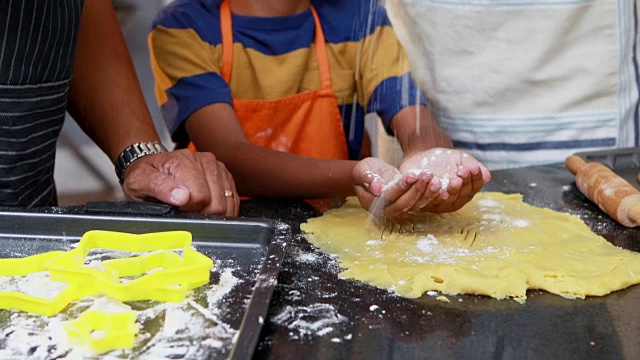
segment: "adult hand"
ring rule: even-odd
[[[486,183],[490,181],[491,175],[488,169],[472,156],[462,151],[442,148],[436,148],[425,151],[418,152],[405,157],[402,161],[399,169],[402,174],[432,174],[433,178],[429,189],[437,192],[428,191],[423,194],[422,198],[415,202],[412,211],[424,211],[436,213],[452,212],[462,208],[482,187]]]
[[[174,206],[185,211],[196,211],[210,214],[232,216],[237,216],[239,209],[239,199],[232,176],[221,162],[217,161],[213,153],[198,152],[185,149],[176,151],[144,156],[131,164],[126,170],[122,187],[127,200],[142,201],[152,198]]]
[[[408,173],[403,175],[393,166],[377,158],[366,158],[357,163],[353,171],[353,178],[356,194],[362,206],[371,212],[374,218],[379,221],[383,218],[391,218],[402,215],[413,208],[418,200],[422,199],[426,192],[435,193],[436,197],[439,188],[434,191],[428,190],[432,175],[426,173],[420,174]]]

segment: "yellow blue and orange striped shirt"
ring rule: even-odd
[[[222,46],[219,11],[221,0],[178,0],[164,9],[155,20],[149,38],[149,43],[156,82],[156,94],[167,126],[178,147],[190,141],[182,124],[194,112],[203,107],[215,103],[232,103],[232,99],[272,100],[318,88],[320,84],[315,52],[310,48],[314,38],[314,20],[310,10],[294,15],[282,17],[254,17],[232,14],[234,46],[233,71],[230,85],[220,75],[222,64]],[[342,118],[351,158],[358,159],[364,131],[364,115],[373,111],[379,115],[388,132],[391,119],[404,107],[418,103],[426,103],[412,80],[406,54],[396,37],[384,9],[374,0],[311,0],[316,9],[326,38],[332,79],[332,84]]]

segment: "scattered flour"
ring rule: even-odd
[[[23,277],[19,276],[0,276],[0,291],[10,292],[10,291],[23,293],[32,296],[47,299],[53,299],[63,290],[67,287],[66,283],[51,280],[47,271],[42,271],[29,274]]]
[[[528,220],[520,219],[515,219],[517,220],[513,220],[512,223],[513,226],[522,228],[530,226],[530,222]]]
[[[98,296],[96,297],[90,297],[91,300],[89,310],[98,310],[109,313],[115,313],[132,311],[131,307],[117,300],[107,296]]]
[[[292,339],[300,339],[319,336],[323,336],[333,331],[335,325],[347,321],[347,318],[337,312],[333,305],[321,303],[317,303],[306,307],[294,307],[288,306],[273,318],[273,322],[278,325],[285,326],[290,330],[289,335]]]
[[[417,247],[421,250],[425,252],[429,252],[433,251],[436,246],[439,245],[438,239],[433,235],[432,234],[428,234],[427,236],[420,239],[417,243]]]
[[[514,219],[510,217],[505,215],[493,214],[485,214],[481,217],[486,220],[491,220],[494,222],[501,223],[507,227],[511,226],[512,227],[517,227],[521,228],[530,226],[530,221],[523,219]]]
[[[297,256],[297,260],[300,262],[307,263],[312,263],[316,262],[319,258],[318,255],[311,253],[306,252],[302,252]]]
[[[164,303],[143,301],[126,304],[102,295],[80,299],[55,317],[45,317],[12,310],[0,310],[0,359],[93,359],[97,358],[88,349],[70,345],[62,323],[74,319],[87,309],[111,312],[136,311],[138,323],[142,330],[136,337],[136,346],[131,350],[116,350],[100,356],[101,359],[114,359],[129,358],[154,360],[167,359],[192,359],[209,358],[212,354],[221,353],[224,357],[228,353],[238,332],[219,319],[220,308],[226,294],[230,292],[239,281],[233,274],[230,268],[222,270],[218,285],[208,285],[194,290],[186,300],[180,303]],[[47,272],[37,272],[24,277],[0,277],[0,291],[18,291],[44,298],[52,298],[54,294],[62,290],[67,285],[50,280]]]
[[[239,279],[235,277],[232,273],[233,269],[227,268],[222,271],[218,285],[213,285],[213,288],[207,292],[207,300],[210,306],[214,305],[214,309],[212,310],[219,311],[215,305],[215,304],[219,303],[222,298],[229,293],[234,286],[238,283]]]
[[[484,208],[488,208],[501,207],[500,203],[495,200],[491,199],[481,199],[483,200],[478,200],[477,202],[480,206]]]
[[[448,184],[449,186],[450,179],[448,175],[445,175],[441,178],[438,179],[441,181],[441,190],[439,191],[446,191],[448,188]]]
[[[495,214],[485,214],[481,217],[484,219],[488,220],[492,220],[496,222],[504,222],[506,223],[509,219],[509,217],[503,215]]]
[[[422,254],[408,253],[406,259],[420,263],[455,263],[461,260],[462,257],[469,257],[480,258],[484,255],[501,251],[506,251],[491,247],[488,247],[483,249],[463,248],[442,243],[432,234],[428,234],[428,235],[419,239],[416,244],[417,247]]]

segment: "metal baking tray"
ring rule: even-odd
[[[631,148],[626,148],[610,150],[605,150],[589,152],[580,152],[575,154],[589,162],[593,161],[601,163],[607,166],[635,187],[640,190],[640,184],[637,177],[640,170],[640,147],[633,147]]]
[[[233,268],[233,275],[239,280],[227,295],[217,315],[236,332],[234,339],[230,339],[224,350],[205,354],[206,359],[250,359],[253,355],[269,305],[272,294],[291,234],[289,226],[281,222],[263,219],[201,217],[196,219],[177,217],[109,216],[90,214],[67,214],[39,212],[0,212],[0,258],[22,257],[54,250],[69,250],[88,230],[102,230],[135,233],[145,233],[178,230],[191,231],[195,248],[213,259],[215,264],[209,285],[214,286],[220,279],[220,273],[226,268]],[[0,318],[0,333],[4,334],[9,316],[3,314]],[[6,340],[0,338],[0,348],[8,345]],[[11,310],[0,310],[1,314]]]

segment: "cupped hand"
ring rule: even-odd
[[[184,211],[195,211],[210,214],[232,216],[237,216],[240,202],[232,176],[221,162],[217,161],[213,153],[197,152],[184,149],[171,152],[144,156],[131,164],[126,171],[122,188],[127,199],[135,201],[142,201],[153,199],[175,206]]]
[[[352,175],[356,194],[362,207],[371,212],[376,217],[392,218],[404,214],[415,206],[417,201],[423,198],[426,191],[437,195],[438,188],[434,191],[428,189],[433,175],[408,173],[403,175],[394,167],[380,159],[371,157],[359,161],[354,168]]]
[[[437,213],[452,212],[461,208],[472,199],[475,194],[480,191],[484,184],[490,181],[491,175],[488,169],[480,162],[468,153],[458,150],[440,148],[436,148],[409,155],[402,160],[399,170],[403,175],[410,174],[429,174],[433,176],[429,189],[436,192],[426,191],[420,200],[416,201],[411,211],[423,211]]]

